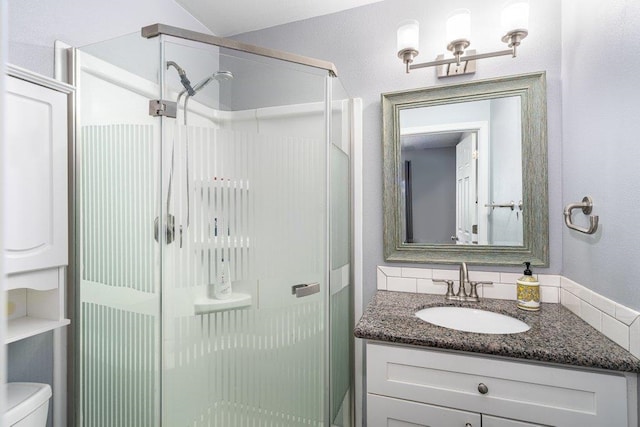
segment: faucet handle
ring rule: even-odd
[[[493,284],[493,282],[489,281],[471,281],[470,284],[470,293],[469,297],[478,299],[477,288],[478,285]]]
[[[454,284],[453,280],[436,279],[432,279],[433,282],[446,283],[447,285],[447,291],[445,295],[446,298],[454,296],[453,286]]]

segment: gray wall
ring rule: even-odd
[[[9,8],[9,62],[47,76],[53,76],[54,40],[60,40],[73,46],[78,47],[106,40],[123,35],[140,31],[141,27],[159,22],[210,33],[202,24],[189,14],[173,0],[118,0],[106,1],[70,0],[7,0]]]
[[[416,61],[430,61],[445,50],[445,23],[449,13],[455,8],[466,7],[471,10],[473,33],[472,47],[482,52],[504,49],[499,28],[503,0],[485,0],[478,2],[463,0],[444,2],[437,0],[387,0],[352,10],[240,35],[236,38],[250,43],[289,51],[335,62],[340,79],[351,96],[363,98],[364,112],[364,178],[364,299],[367,303],[376,289],[376,265],[384,265],[382,237],[382,154],[380,93],[545,70],[547,74],[550,200],[550,268],[535,270],[540,273],[560,273],[562,257],[561,178],[561,95],[560,74],[561,56],[560,3],[556,0],[537,0],[531,3],[530,34],[524,41],[517,59],[506,57],[482,60],[475,75],[438,80],[433,69],[417,70],[406,76],[403,66],[396,55],[396,29],[399,22],[408,18],[418,19],[421,24],[421,52]],[[503,271],[519,272],[521,268],[502,268]]]
[[[563,203],[578,202],[586,195],[592,195],[594,202],[594,214],[600,215],[600,226],[596,234],[589,236],[563,228],[563,271],[564,275],[615,301],[635,309],[640,310],[640,263],[640,229],[636,223],[640,207],[640,142],[640,108],[637,103],[640,92],[640,43],[640,2],[636,0],[613,0],[605,2],[590,1],[586,2],[563,1],[563,63]],[[574,213],[576,223],[586,227],[586,217],[581,213]]]
[[[12,343],[7,346],[7,382],[31,382],[53,384],[53,332],[47,332]],[[49,413],[46,426],[51,427],[53,424],[53,400],[49,400]]]

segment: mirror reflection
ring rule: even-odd
[[[398,205],[404,244],[523,246],[522,145],[521,96],[506,96],[497,98],[403,109],[399,112],[400,166],[397,170],[399,186]]]

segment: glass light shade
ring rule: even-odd
[[[451,17],[446,21],[446,41],[450,42],[461,39],[470,40],[471,24],[471,15],[469,9],[458,9],[453,12]]]
[[[515,0],[507,3],[503,9],[501,15],[501,26],[504,34],[514,30],[528,30],[529,10],[529,2],[525,0]]]
[[[418,21],[414,20],[406,20],[401,22],[398,28],[397,33],[397,51],[399,52],[406,49],[409,49],[417,51],[419,50],[419,25]]]

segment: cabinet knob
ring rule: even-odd
[[[478,391],[482,394],[487,394],[488,392],[488,388],[484,383],[480,383],[478,386]]]
[[[472,424],[468,423],[467,424],[466,422],[465,427],[473,427]]]

